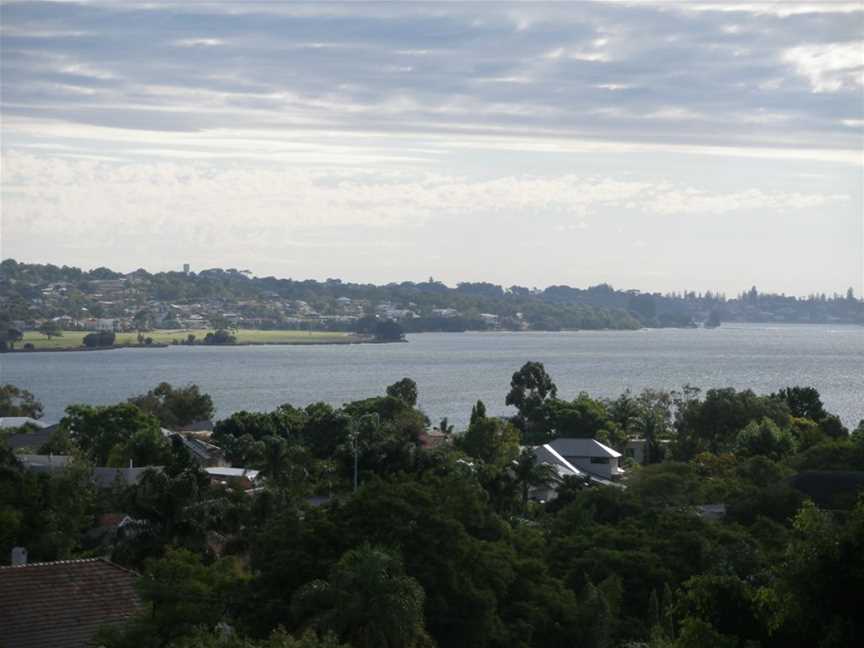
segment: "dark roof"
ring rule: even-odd
[[[75,648],[88,646],[100,626],[125,621],[140,608],[141,603],[135,588],[136,574],[103,559],[88,559],[41,563],[0,568],[0,643],[6,648]]]
[[[6,442],[9,448],[13,450],[29,447],[37,451],[50,440],[51,435],[53,434],[54,430],[50,428],[45,428],[34,432],[19,434],[11,434],[6,437]]]

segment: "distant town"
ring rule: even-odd
[[[481,283],[460,283],[454,288],[435,280],[377,285],[348,283],[335,278],[322,281],[256,277],[246,270],[211,268],[195,272],[187,265],[175,272],[150,273],[143,269],[124,274],[103,267],[90,270],[61,266],[20,263],[8,258],[0,264],[0,305],[4,347],[26,348],[70,346],[59,341],[65,332],[103,334],[88,338],[97,346],[115,345],[116,334],[130,334],[120,338],[124,344],[347,342],[381,338],[381,323],[392,323],[385,336],[398,339],[403,333],[422,332],[631,329],[647,327],[716,327],[725,322],[864,323],[864,303],[851,288],[841,293],[811,295],[805,298],[762,293],[754,287],[734,297],[712,292],[648,293],[635,290],[617,290],[605,283],[584,289],[556,285],[542,289]],[[271,336],[226,334],[216,335],[221,331],[274,331]]]

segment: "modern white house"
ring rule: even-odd
[[[547,444],[574,467],[586,473],[590,476],[612,481],[616,480],[623,476],[626,471],[618,465],[622,454],[592,438],[558,438]]]
[[[539,464],[550,467],[551,478],[544,484],[532,487],[529,492],[529,498],[534,501],[545,502],[555,499],[557,495],[557,490],[564,478],[569,476],[583,478],[588,478],[587,474],[581,471],[570,463],[553,448],[548,444],[534,447],[533,452]]]

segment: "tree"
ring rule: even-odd
[[[735,455],[742,457],[763,456],[773,460],[778,461],[792,453],[794,449],[794,440],[788,431],[780,429],[771,419],[764,418],[760,421],[751,421],[738,435],[736,440]]]
[[[184,387],[174,387],[168,383],[163,382],[153,389],[142,395],[131,397],[128,401],[142,410],[157,417],[162,425],[170,429],[187,425],[197,421],[206,420],[213,418],[215,410],[211,397],[201,393],[197,385],[188,385]]]
[[[398,398],[411,407],[416,406],[418,394],[416,383],[411,379],[406,377],[387,387],[386,394],[391,397]]]
[[[91,348],[94,347],[108,347],[113,345],[115,341],[115,333],[106,331],[100,331],[85,335],[83,339],[84,345]]]
[[[27,417],[38,419],[42,417],[43,411],[42,403],[37,400],[32,393],[24,389],[21,389],[11,384],[0,385],[0,417]]]
[[[514,476],[517,483],[520,486],[523,512],[527,508],[529,496],[530,488],[544,485],[557,476],[557,473],[548,465],[539,463],[535,454],[530,448],[524,448],[520,454],[514,465]]]
[[[394,321],[389,320],[376,323],[374,330],[374,337],[376,341],[383,342],[395,342],[405,340],[404,331],[401,325]]]
[[[473,458],[478,459],[491,466],[503,467],[509,465],[519,454],[520,433],[512,424],[497,418],[483,418],[477,420],[462,434],[457,437],[456,442],[457,447]]]
[[[486,418],[486,409],[485,405],[482,400],[478,400],[472,408],[470,416],[470,424],[472,425],[476,422],[482,419]]]
[[[145,571],[137,586],[145,607],[129,623],[116,629],[103,631],[98,644],[111,648],[123,648],[127,647],[156,648],[175,644],[177,640],[195,635],[201,628],[211,629],[226,616],[229,591],[242,583],[243,575],[239,563],[231,559],[224,559],[205,566],[198,555],[184,549],[168,548],[163,558],[147,561]]]
[[[799,418],[807,418],[817,422],[821,421],[827,414],[824,408],[819,392],[814,387],[805,387],[795,386],[785,388],[772,395],[786,402],[792,415]]]
[[[518,411],[516,422],[526,435],[526,441],[530,442],[538,438],[543,438],[547,433],[548,426],[546,412],[546,406],[549,400],[554,400],[557,396],[557,388],[550,377],[546,372],[542,363],[529,361],[519,370],[513,374],[511,381],[511,388],[505,399],[505,404],[509,406],[515,406]]]
[[[52,337],[59,337],[63,335],[60,325],[55,321],[47,318],[40,326],[38,331],[50,339]]]
[[[154,456],[154,446],[159,447],[161,453],[170,453],[170,447],[166,439],[162,438],[158,419],[141,411],[138,407],[128,403],[108,406],[71,405],[66,410],[66,414],[60,423],[60,429],[69,434],[72,439],[90,458],[98,466],[108,465],[109,458],[122,459],[126,464],[128,459],[139,465],[146,465]]]
[[[230,345],[236,343],[236,336],[221,328],[213,332],[208,332],[204,338],[203,343],[209,345]]]
[[[419,648],[433,645],[424,627],[423,611],[425,599],[423,588],[415,579],[406,575],[401,560],[381,548],[366,544],[345,553],[331,571],[327,580],[318,580],[308,583],[295,594],[292,601],[292,613],[306,625],[325,632],[330,631],[356,648]]]
[[[23,339],[23,333],[8,322],[0,321],[0,352],[8,350],[14,350],[14,344]]]

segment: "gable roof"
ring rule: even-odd
[[[17,428],[28,424],[40,429],[48,427],[48,425],[36,419],[29,417],[25,417],[0,417],[0,429]]]
[[[532,450],[539,463],[548,465],[552,467],[560,478],[567,476],[573,476],[577,477],[584,476],[586,474],[574,466],[569,462],[549,444],[537,446]]]
[[[100,626],[127,620],[142,606],[135,587],[137,574],[103,559],[88,559],[40,563],[0,568],[0,627],[2,631],[2,645],[6,648],[37,648],[47,646],[58,648],[76,648],[88,646]]]
[[[32,448],[37,450],[47,443],[55,430],[49,428],[45,428],[33,432],[20,434],[10,434],[5,437],[5,442],[10,449],[15,450],[22,448]]]
[[[622,454],[592,438],[558,438],[553,440],[549,443],[558,453],[565,457],[602,457],[617,458],[622,456]]]

